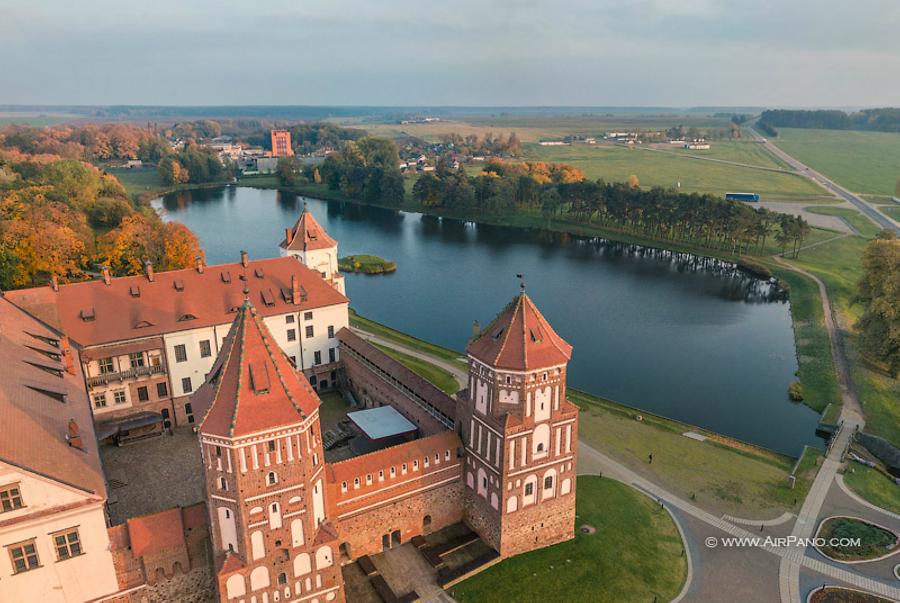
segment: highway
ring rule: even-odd
[[[799,174],[806,177],[827,190],[837,197],[851,203],[866,216],[880,227],[900,234],[900,224],[878,210],[859,196],[854,194],[820,173],[807,166],[788,154],[750,127],[745,125],[745,129],[773,155],[788,164]]]

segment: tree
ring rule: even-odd
[[[627,181],[628,186],[633,189],[637,189],[640,187],[640,183],[638,177],[633,174],[628,176]]]
[[[282,186],[290,187],[295,186],[298,182],[298,163],[295,157],[291,156],[279,158],[276,169],[276,176]]]
[[[862,257],[863,275],[858,286],[858,292],[854,300],[864,304],[865,310],[855,326],[860,331],[860,341],[862,349],[880,362],[884,363],[892,377],[896,377],[900,369],[900,241],[895,238],[884,238],[878,237],[869,243]]]
[[[168,157],[161,160],[158,165],[157,170],[160,176],[166,184],[175,185],[186,183],[190,180],[190,174],[175,157]]]
[[[316,184],[321,184],[322,180],[321,174],[320,173],[318,167],[316,167],[313,171],[313,182]]]

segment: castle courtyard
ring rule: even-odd
[[[154,513],[177,506],[187,506],[204,500],[204,487],[199,447],[196,434],[190,428],[175,429],[173,435],[164,435],[140,441],[121,447],[113,445],[101,447],[100,452],[109,485],[109,513],[112,524],[122,523],[128,518]]]

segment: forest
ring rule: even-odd
[[[115,275],[137,274],[148,259],[160,271],[191,266],[202,250],[194,234],[182,224],[164,223],[149,207],[135,207],[116,178],[85,162],[45,153],[34,155],[7,148],[0,142],[0,290],[41,285],[55,276],[61,282],[83,281],[106,264]]]
[[[770,136],[777,136],[777,127],[814,129],[865,130],[888,132],[900,132],[900,108],[876,108],[850,113],[838,110],[767,110],[761,114],[758,124],[762,130]]]
[[[868,245],[862,259],[863,275],[860,281],[858,293],[854,301],[861,303],[865,310],[856,325],[860,332],[860,339],[864,350],[879,361],[885,364],[890,375],[895,378],[900,372],[900,241],[890,231],[883,231],[880,235],[871,241]]]

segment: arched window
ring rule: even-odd
[[[276,473],[274,472],[269,472],[267,475],[267,484],[270,485],[274,485],[278,483],[278,478]]]
[[[296,578],[310,573],[311,567],[310,555],[307,553],[299,553],[294,560],[294,574]],[[307,584],[307,590],[309,587]]]
[[[270,584],[270,580],[267,567],[257,567],[250,573],[250,586],[252,591],[253,591],[268,587]]]
[[[280,511],[280,507],[278,503],[272,503],[269,508],[269,525],[270,529],[276,529],[282,527],[282,519]]]
[[[331,547],[326,545],[319,548],[316,552],[316,569],[320,570],[331,566],[333,562]]]
[[[226,587],[227,597],[230,599],[239,597],[244,595],[246,591],[246,587],[243,575],[236,574],[229,577],[226,582]]]
[[[227,483],[226,479],[224,477],[220,477],[219,480],[219,488],[224,491],[228,491]]]
[[[264,537],[262,531],[255,531],[251,533],[251,556],[254,561],[265,556],[265,552]]]
[[[548,424],[544,423],[536,426],[533,433],[533,456],[537,458],[545,457],[549,449],[550,435],[550,428]]]

